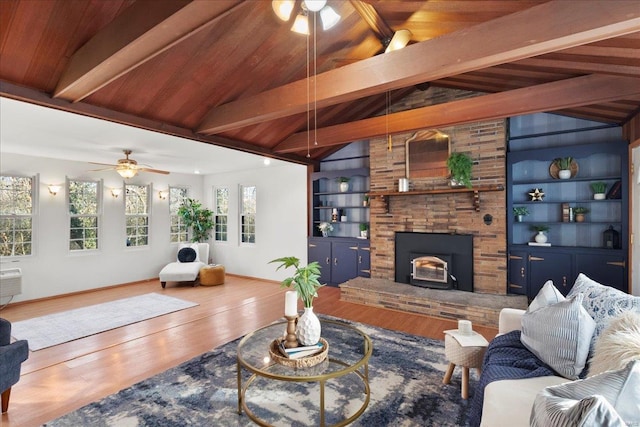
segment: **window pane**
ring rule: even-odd
[[[126,243],[127,246],[144,246],[148,244],[148,227],[149,219],[148,214],[149,194],[147,186],[133,185],[126,185],[125,203],[126,231],[127,238]]]
[[[255,219],[256,217],[256,186],[242,186],[241,189],[242,198],[241,203],[241,242],[250,243],[255,243],[256,239]]]
[[[170,187],[169,189],[170,195],[169,194],[170,201],[169,205],[170,213],[170,242],[184,242],[188,241],[188,234],[187,236],[188,229],[183,222],[182,218],[178,215],[178,211],[187,197],[187,189]]]
[[[98,221],[99,205],[98,182],[92,181],[78,181],[70,180],[68,183],[69,207],[70,219],[69,248],[71,251],[78,250],[93,250],[98,248]]]
[[[5,256],[20,256],[31,255],[32,245],[32,225],[33,199],[32,195],[33,187],[33,178],[29,177],[5,176],[0,176],[0,255]]]
[[[216,204],[215,209],[216,214],[214,220],[215,221],[214,228],[215,232],[214,237],[216,241],[227,241],[228,239],[227,233],[229,194],[229,188],[216,188],[215,193],[215,200]]]

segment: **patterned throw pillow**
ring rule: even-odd
[[[633,296],[611,287],[603,285],[589,278],[581,272],[575,282],[567,297],[571,297],[580,293],[584,294],[583,305],[586,310],[596,323],[596,327],[593,339],[592,345],[595,345],[596,339],[608,325],[611,320],[626,311],[630,310],[640,313],[640,297]]]
[[[548,365],[564,378],[577,379],[585,367],[595,326],[595,322],[589,315],[582,306],[582,295],[577,295],[561,302],[538,309],[532,312],[526,311],[522,318],[522,324],[521,343],[539,359]]]
[[[536,396],[530,418],[530,426],[537,427],[609,426],[635,426],[640,425],[640,359],[627,364],[622,370],[611,371],[585,379],[547,387]]]

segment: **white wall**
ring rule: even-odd
[[[39,176],[39,181],[34,230],[33,256],[1,260],[2,268],[19,267],[23,271],[22,294],[14,297],[13,302],[42,298],[109,286],[157,278],[161,268],[175,259],[177,246],[169,241],[169,217],[168,200],[159,200],[158,191],[173,186],[188,187],[190,197],[201,200],[210,207],[212,199],[211,185],[224,182],[237,197],[238,183],[255,184],[258,188],[258,227],[257,244],[251,247],[239,246],[230,223],[230,232],[236,239],[224,245],[212,244],[212,252],[216,262],[226,264],[228,272],[248,276],[279,280],[281,276],[267,262],[277,256],[294,255],[306,260],[306,167],[295,165],[211,176],[172,173],[168,175],[142,173],[128,182],[135,184],[151,184],[152,210],[150,220],[150,240],[148,246],[140,248],[127,248],[125,244],[124,209],[123,195],[114,199],[107,188],[124,186],[124,182],[114,171],[88,172],[94,167],[86,163],[3,153],[0,157],[0,172],[7,175]],[[53,197],[48,191],[47,184],[64,184],[66,179],[102,179],[104,184],[102,224],[100,230],[100,250],[84,253],[71,253],[68,249],[68,220],[65,189]],[[237,213],[237,202],[233,206]]]
[[[251,277],[258,277],[273,280],[281,280],[293,273],[292,269],[275,272],[276,264],[268,264],[273,259],[286,256],[297,256],[303,263],[307,263],[307,175],[306,166],[287,164],[276,166],[268,166],[251,170],[212,175],[207,176],[204,181],[206,203],[211,207],[215,187],[229,188],[230,193],[228,227],[228,242],[211,242],[211,249],[214,263],[224,264],[226,272]],[[239,185],[257,186],[257,199],[256,244],[245,244],[240,242],[239,207]]]

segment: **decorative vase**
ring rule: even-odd
[[[326,230],[321,230],[322,236],[323,237],[328,237],[328,231]]]
[[[595,193],[593,197],[595,201],[596,200],[604,200],[606,197],[605,193]]]
[[[347,182],[340,182],[339,186],[340,192],[347,192],[349,189],[349,183]]]
[[[523,215],[516,215],[515,217],[515,221],[518,222],[523,222]]]
[[[571,178],[571,170],[565,169],[563,170],[559,170],[558,173],[558,177],[561,179],[567,179]]]
[[[537,235],[536,233],[535,240],[538,243],[546,243],[547,241],[547,237],[544,233],[543,231],[539,231]]]
[[[296,336],[299,343],[304,346],[316,344],[319,341],[321,332],[321,325],[319,320],[313,311],[313,307],[305,307],[304,312],[297,321]]]

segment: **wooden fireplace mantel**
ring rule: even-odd
[[[389,212],[388,201],[389,197],[404,196],[410,196],[436,194],[467,193],[471,193],[473,197],[473,205],[476,212],[480,211],[480,192],[504,191],[504,186],[500,184],[496,184],[494,185],[487,185],[470,188],[465,187],[455,188],[443,188],[427,190],[416,190],[404,192],[394,191],[371,192],[369,195],[372,199],[378,198],[383,201],[385,208],[387,214]]]

